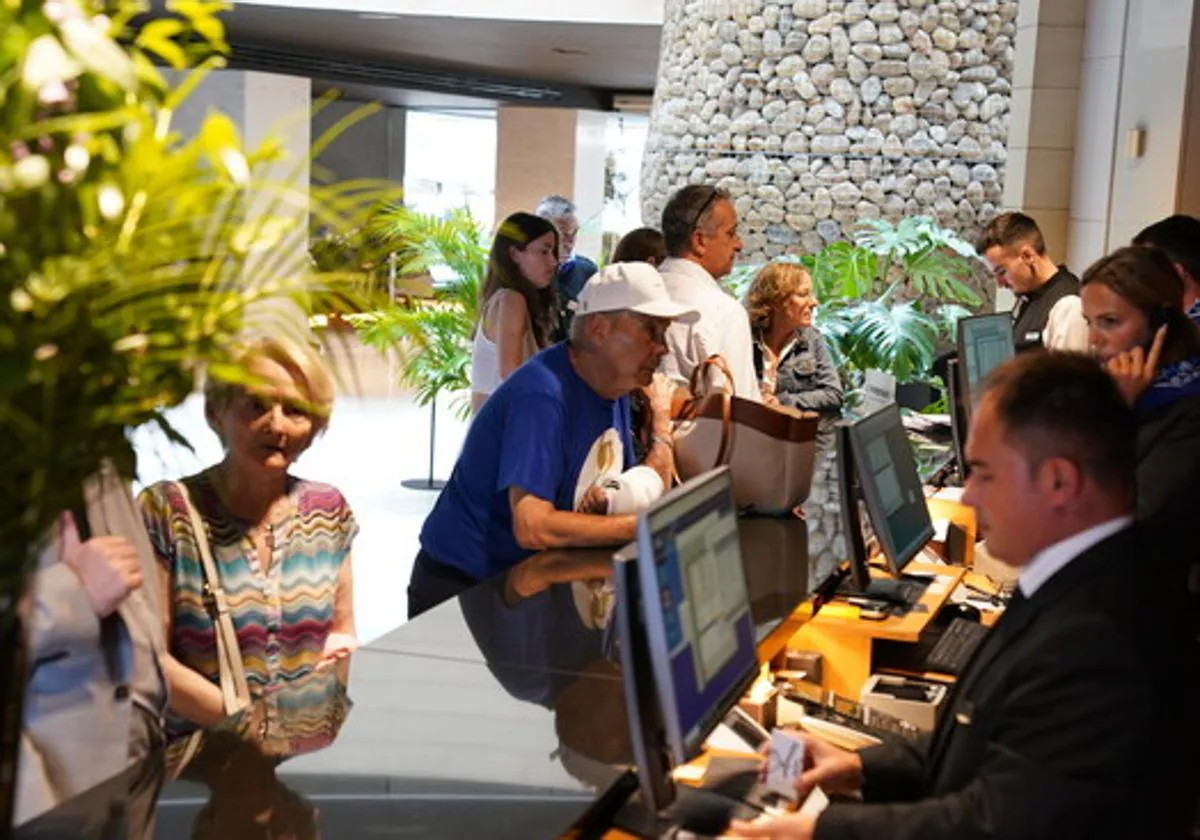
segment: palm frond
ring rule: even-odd
[[[5,430],[0,458],[0,546],[27,552],[59,511],[75,505],[83,479],[109,458],[131,475],[134,464],[125,429],[148,422],[168,426],[163,411],[191,394],[198,370],[233,379],[247,375],[228,362],[234,339],[249,322],[306,330],[305,314],[315,306],[337,312],[374,306],[364,273],[354,270],[313,271],[307,263],[308,218],[343,236],[365,225],[368,211],[396,190],[385,185],[315,186],[306,192],[265,174],[283,162],[282,144],[272,140],[248,149],[228,118],[211,113],[190,140],[171,132],[173,110],[225,48],[218,12],[229,4],[202,0],[174,3],[180,17],[170,24],[153,22],[136,34],[122,32],[137,2],[118,0],[108,4],[113,35],[124,35],[125,50],[103,37],[63,106],[46,108],[38,92],[15,84],[0,111],[0,130],[10,137],[38,136],[37,148],[0,143],[0,170],[10,171],[14,155],[40,159],[31,176],[0,193],[0,420]],[[29,36],[70,40],[39,4],[0,4],[0,25],[9,45],[28,45]],[[145,53],[199,67],[171,92]],[[85,15],[75,4],[61,4],[69,15]],[[12,574],[7,552],[0,576]],[[298,172],[308,160],[290,161]]]

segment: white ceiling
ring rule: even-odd
[[[384,16],[343,11],[304,9],[239,4],[225,17],[230,39],[285,46],[303,52],[434,67],[610,90],[649,92],[653,87],[657,69],[661,25],[649,24],[572,23],[451,18],[420,15]]]
[[[417,15],[462,18],[589,23],[629,23],[662,26],[664,15],[664,0],[605,0],[603,5],[555,0],[436,0],[237,0],[239,5],[276,6],[312,9],[334,9],[352,12],[394,15]]]

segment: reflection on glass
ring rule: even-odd
[[[346,690],[348,660],[322,668],[276,692],[266,694],[241,713],[205,731],[196,755],[179,772],[179,782],[165,789],[159,807],[157,837],[223,838],[228,837],[319,838],[319,814],[316,807],[277,778],[277,769],[285,760],[328,747],[336,739],[352,706]]]
[[[465,619],[491,673],[510,695],[551,709],[560,746],[555,754],[567,772],[590,789],[605,787],[615,778],[613,766],[626,766],[632,761],[619,667],[605,655],[606,637],[613,604],[611,549],[546,551],[524,561],[497,578],[480,585],[459,597]]]
[[[328,747],[337,738],[352,706],[346,690],[349,662],[345,660],[322,668],[276,692],[259,697],[248,709],[204,731],[198,751],[185,767],[177,769],[179,779],[163,788],[167,770],[162,749],[112,778],[16,829],[15,840],[46,840],[50,838],[94,838],[98,840],[145,840],[149,838],[314,838],[320,836],[318,811],[312,804],[277,778],[277,769],[288,759]]]
[[[159,664],[164,644],[158,600],[152,582],[156,573],[153,552],[128,488],[112,466],[107,463],[83,484],[77,509],[62,514],[46,536],[22,611],[28,667],[24,690],[12,824],[22,824],[103,783],[160,749],[163,737],[161,719],[168,695]]]

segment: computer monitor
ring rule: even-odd
[[[906,437],[898,407],[892,404],[850,425],[848,431],[849,451],[854,464],[855,478],[873,530],[891,571],[898,575],[934,535],[934,530],[910,445]]]
[[[758,674],[754,624],[739,539],[737,517],[730,470],[721,467],[673,490],[638,518],[638,570],[646,632],[670,759],[679,765],[698,755],[705,740]]]
[[[1014,355],[1014,344],[1011,315],[1005,312],[961,318],[957,324],[958,363],[960,392],[958,396],[965,411],[969,417],[972,404],[980,385],[991,371]]]
[[[859,508],[862,497],[857,476],[849,423],[838,426],[836,443],[838,490],[841,518],[848,554],[848,570],[853,591],[866,592],[871,582],[869,573],[868,558],[862,530],[862,523]]]

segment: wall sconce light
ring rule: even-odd
[[[1141,126],[1127,130],[1125,138],[1125,157],[1130,160],[1136,160],[1141,158],[1145,155],[1146,129]]]

